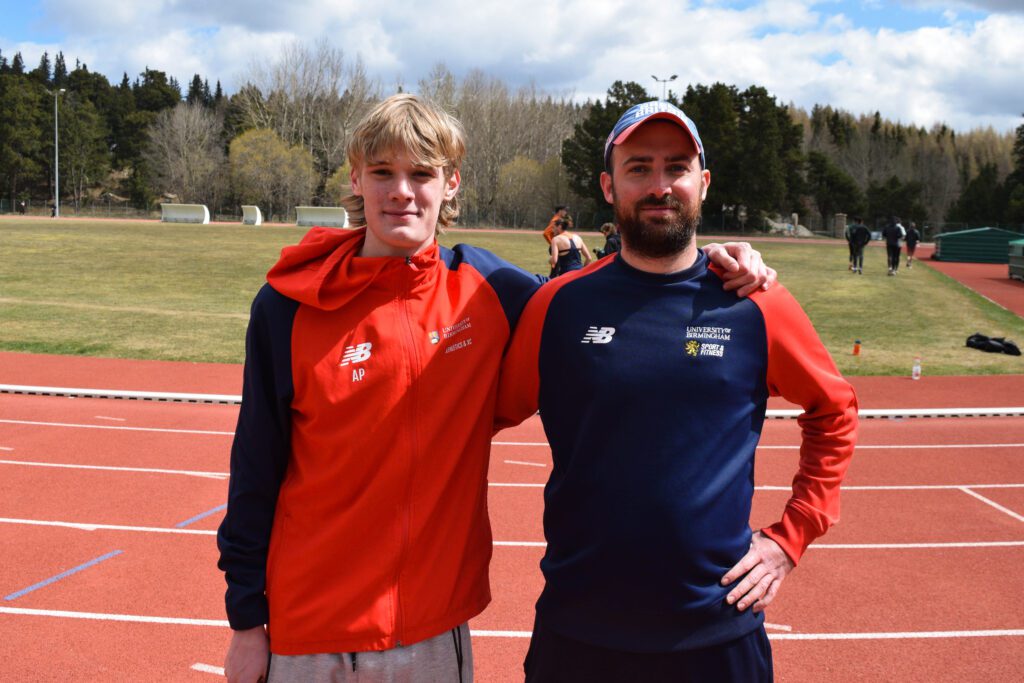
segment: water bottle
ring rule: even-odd
[[[922,368],[921,363],[921,359],[919,356],[914,358],[912,369],[912,380],[919,380],[921,377]]]
[[[853,348],[852,355],[859,356],[861,352],[861,340],[856,339]]]

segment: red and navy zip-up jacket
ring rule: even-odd
[[[486,475],[500,360],[522,307],[539,285],[539,279],[482,250],[460,245],[452,249],[435,246],[410,258],[358,258],[364,232],[315,228],[298,245],[286,248],[253,303],[246,345],[243,398],[232,451],[228,509],[218,534],[230,626],[239,630],[268,623],[272,652],[284,654],[381,650],[430,638],[480,613],[490,600],[487,572],[492,544],[486,505]]]
[[[497,416],[499,427],[514,425],[539,409],[553,457],[553,469],[545,489],[544,529],[548,545],[541,566],[547,582],[536,608],[544,627],[579,641],[624,651],[659,652],[703,647],[733,640],[757,628],[764,617],[726,604],[721,578],[747,551],[751,537],[749,522],[754,482],[754,458],[769,395],[781,395],[804,407],[799,470],[781,520],[764,530],[796,562],[808,544],[839,518],[839,485],[853,451],[857,424],[856,394],[840,374],[798,303],[781,284],[742,300],[726,291],[700,251],[692,268],[666,276],[635,270],[618,255],[546,284],[525,308],[503,365]]]

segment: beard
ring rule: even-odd
[[[620,203],[613,189],[614,210],[622,240],[629,250],[647,258],[662,258],[676,255],[686,249],[693,240],[701,219],[701,204],[699,200],[688,207],[671,195],[660,198],[650,196],[640,200],[631,206],[625,206]],[[668,207],[674,210],[674,214],[663,218],[641,218],[640,209],[645,206],[658,207]]]

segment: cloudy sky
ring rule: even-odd
[[[652,78],[679,75],[673,86],[720,81],[739,86],[762,85],[782,101],[809,108],[816,103],[831,104],[856,113],[879,111],[890,119],[926,126],[942,121],[961,131],[989,125],[1002,133],[1024,122],[1024,0],[670,0],[650,6],[614,0],[362,0],[146,0],[0,0],[0,49],[8,59],[20,50],[29,69],[37,65],[42,52],[63,51],[71,69],[76,58],[117,83],[125,71],[133,78],[146,66],[168,72],[185,85],[196,72],[233,93],[254,59],[267,60],[294,39],[311,43],[324,36],[350,59],[358,55],[388,91],[401,81],[409,89],[439,61],[459,76],[476,67],[513,85],[534,83],[541,88],[580,99],[602,97],[613,80],[635,80],[659,96],[663,87]]]

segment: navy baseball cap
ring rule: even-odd
[[[627,110],[620,118],[606,140],[604,156],[606,170],[610,170],[610,164],[612,149],[614,145],[622,143],[638,128],[644,123],[650,120],[659,119],[669,120],[678,124],[687,132],[693,141],[699,153],[701,168],[706,168],[704,149],[696,126],[692,120],[677,107],[667,101],[651,101],[635,105]]]

